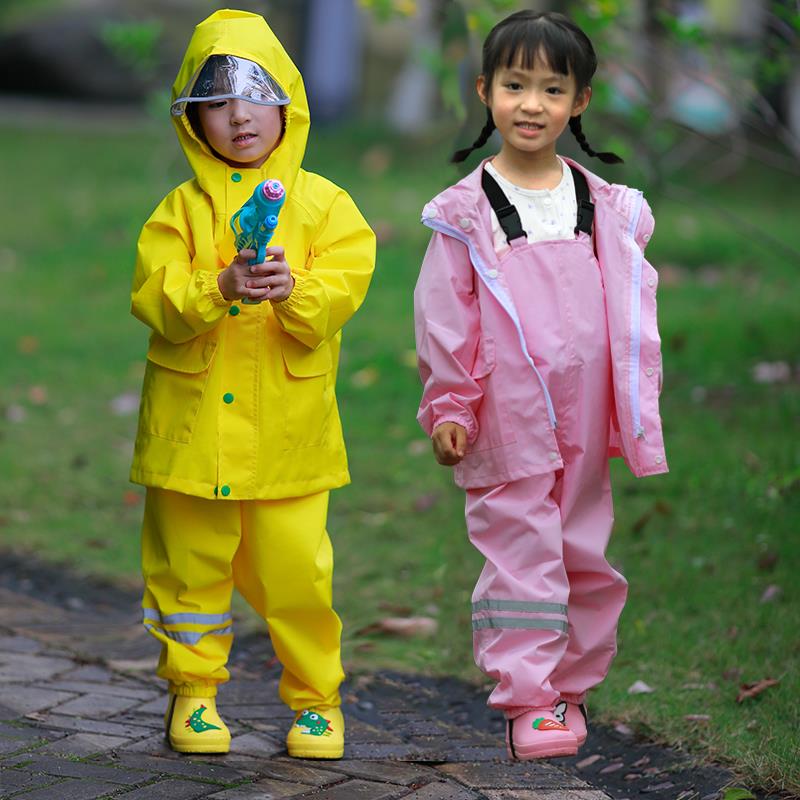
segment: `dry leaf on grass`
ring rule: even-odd
[[[360,630],[360,634],[380,633],[405,637],[420,636],[431,636],[437,633],[438,627],[437,621],[431,617],[421,616],[413,617],[386,617]]]
[[[771,679],[767,678],[756,682],[742,684],[741,689],[736,699],[737,703],[741,703],[745,700],[757,696],[767,689],[780,683],[778,679]]]
[[[629,694],[634,694],[651,693],[656,691],[642,680],[637,680],[627,690]]]

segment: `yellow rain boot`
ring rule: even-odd
[[[287,736],[286,742],[289,755],[296,758],[319,759],[341,759],[344,751],[344,720],[340,707],[310,708],[298,712]]]
[[[228,753],[230,749],[230,731],[217,713],[215,697],[193,697],[170,694],[168,707],[165,717],[165,726],[167,738],[172,749],[181,753]]]

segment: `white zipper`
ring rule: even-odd
[[[512,300],[502,290],[502,286],[495,280],[488,277],[486,267],[474,246],[473,242],[461,231],[449,225],[423,216],[422,221],[427,227],[459,240],[467,246],[473,266],[484,283],[510,317],[517,331],[523,355],[533,370],[540,383],[545,399],[549,418],[553,429],[557,429],[557,421],[551,397],[546,385],[537,367],[528,353],[522,326]]]
[[[636,438],[644,438],[644,429],[641,423],[641,417],[639,383],[641,335],[641,289],[643,258],[643,254],[635,239],[635,233],[641,214],[643,203],[643,196],[642,192],[637,192],[634,210],[627,232],[633,255],[631,281],[631,312],[629,333],[631,345],[631,354],[629,368],[629,395],[631,410],[633,431]]]

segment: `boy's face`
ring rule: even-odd
[[[209,145],[232,167],[257,168],[261,166],[278,145],[282,135],[282,113],[280,107],[263,105],[239,99],[224,99],[198,103],[199,119]]]

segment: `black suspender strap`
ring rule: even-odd
[[[577,206],[577,223],[575,229],[576,235],[580,230],[591,236],[594,213],[594,205],[590,199],[590,194],[587,182],[584,175],[581,171],[570,165],[575,187]]]
[[[500,225],[506,236],[509,243],[513,240],[526,235],[521,223],[520,217],[515,207],[509,203],[508,199],[495,179],[484,169],[482,173],[482,187],[489,200],[490,204],[496,215]]]
[[[509,243],[515,239],[526,235],[516,208],[512,205],[495,179],[484,169],[482,175],[482,187],[496,215]],[[574,183],[577,205],[577,223],[574,230],[576,234],[581,231],[591,236],[594,214],[594,205],[591,201],[589,188],[585,176],[581,171],[570,165]]]

